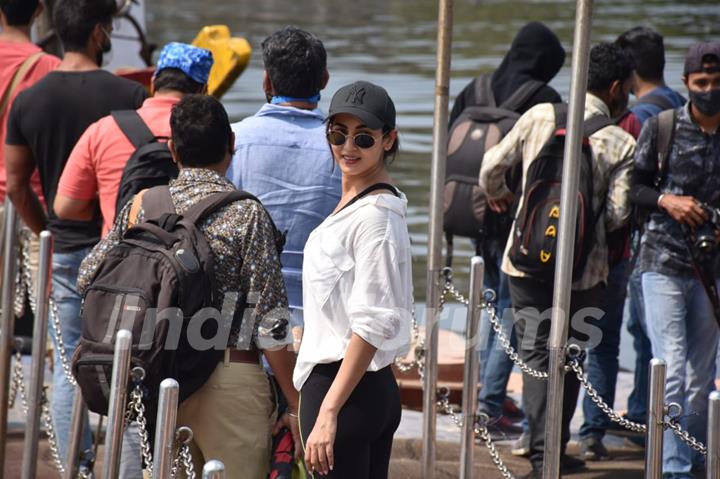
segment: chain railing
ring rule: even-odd
[[[145,407],[143,403],[143,393],[141,383],[136,382],[134,387],[130,394],[130,400],[127,406],[127,410],[125,418],[126,422],[126,427],[133,419],[138,425],[138,434],[140,441],[140,446],[143,463],[144,462],[148,478],[152,479],[153,459],[147,427],[147,420],[145,416]]]
[[[30,263],[30,234],[21,236],[21,266],[20,270],[22,275],[21,282],[24,286],[22,292],[16,295],[15,302],[16,314],[20,304],[20,308],[24,307],[24,299],[26,294],[33,314],[37,312],[37,307],[35,299],[33,282]],[[67,380],[71,385],[75,386],[78,384],[72,374],[70,362],[64,342],[62,332],[62,327],[59,316],[56,303],[51,293],[49,300],[50,321],[52,321],[55,337],[55,341],[64,375]]]
[[[589,381],[582,368],[582,352],[578,345],[569,345],[568,350],[568,361],[565,367],[566,372],[573,372],[592,401],[612,422],[616,423],[629,430],[640,433],[647,433],[647,425],[629,421],[607,404]],[[547,372],[534,369],[525,363],[519,356],[516,350],[512,347],[510,339],[503,329],[497,314],[494,291],[486,289],[481,307],[486,311],[488,319],[505,353],[520,370],[534,378],[546,381],[549,377]],[[487,428],[488,418],[482,414],[475,418],[476,423],[474,429],[476,437],[484,442],[494,464],[504,479],[510,479],[514,477],[502,460]],[[664,428],[670,430],[692,449],[703,455],[707,455],[707,448],[687,431],[683,430],[679,423],[676,415],[666,414],[669,418],[663,421]],[[449,268],[445,268],[442,273],[445,280],[440,299],[440,311],[449,300],[453,299],[462,304],[468,306],[470,301],[452,284],[452,272]],[[438,393],[437,405],[441,412],[449,415],[455,425],[461,428],[463,424],[463,418],[455,412],[449,401],[449,389],[441,388]]]
[[[184,474],[184,479],[196,479],[192,457],[189,445],[193,437],[192,429],[186,426],[180,426],[176,432],[176,441],[178,445],[177,455],[174,459],[171,469],[171,476],[173,479],[178,477],[178,473],[182,467]]]

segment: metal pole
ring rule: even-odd
[[[443,188],[447,150],[448,105],[453,16],[453,0],[439,0],[437,51],[436,59],[437,65],[435,84],[435,102],[434,106],[430,204],[429,209],[430,216],[428,238],[427,305],[425,328],[425,341],[426,345],[423,408],[423,447],[422,478],[433,479],[435,472],[436,403],[438,347],[438,318],[439,312],[440,276],[442,265]]]
[[[720,479],[720,392],[714,390],[709,397],[709,417],[707,437],[708,437],[706,464],[706,479]]]
[[[210,460],[204,465],[202,475],[202,479],[225,479],[225,469],[224,465],[221,461],[215,460]]]
[[[176,380],[169,378],[161,382],[160,387],[153,458],[154,458],[153,469],[153,479],[170,479],[173,460],[173,451],[176,428],[179,394],[179,385]]]
[[[560,214],[558,237],[558,248],[554,284],[551,330],[549,342],[549,375],[543,470],[543,479],[559,479],[561,440],[561,431],[563,404],[565,354],[569,317],[577,207],[577,195],[579,180],[581,146],[588,71],[592,10],[593,0],[577,0],[572,59],[572,69],[568,121],[568,130],[563,161]]]
[[[11,201],[7,198],[5,202],[4,233],[2,300],[2,313],[0,325],[0,479],[2,479],[4,473],[1,466],[5,463],[5,450],[7,431],[8,407],[12,340],[14,328],[14,297],[16,282],[18,248],[17,247],[18,238],[16,233],[17,223],[17,212]]]
[[[52,234],[48,231],[42,231],[40,235],[40,255],[38,279],[38,284],[36,290],[36,311],[34,321],[32,352],[31,378],[29,388],[29,400],[27,420],[25,429],[22,471],[21,478],[26,479],[34,479],[37,471],[37,460],[43,388],[47,338],[48,334],[48,308],[51,285],[52,251]]]
[[[122,440],[123,425],[124,421],[131,354],[132,333],[124,329],[117,332],[115,345],[110,395],[108,411],[108,425],[107,429],[103,469],[103,479],[116,479],[119,474],[119,463]]]
[[[463,397],[463,414],[464,420],[463,425],[460,464],[460,479],[472,479],[474,466],[475,412],[477,408],[478,397],[477,392],[479,368],[479,356],[476,350],[480,319],[482,311],[484,262],[481,256],[474,256],[471,261],[470,290],[467,316]]]
[[[645,479],[662,479],[662,459],[665,407],[666,369],[666,364],[663,359],[653,358],[650,363],[650,382],[646,442],[645,475]]]
[[[71,421],[70,438],[67,453],[65,471],[63,479],[77,479],[79,466],[80,444],[85,423],[86,407],[82,395],[82,390],[76,385],[73,405],[73,409]]]

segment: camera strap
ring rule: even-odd
[[[711,303],[716,321],[720,328],[720,298],[712,269],[713,261],[699,261],[698,256],[694,253],[694,249],[690,242],[687,232],[683,235],[695,274],[700,281]]]

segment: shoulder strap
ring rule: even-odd
[[[491,83],[492,75],[488,74],[480,74],[475,81],[475,104],[470,106],[476,105],[493,107],[497,106],[493,91],[492,90]]]
[[[45,53],[41,51],[31,55],[25,59],[17,70],[16,70],[8,87],[3,93],[2,97],[0,99],[0,116],[2,116],[8,106],[13,95],[28,72]]]
[[[175,214],[176,210],[170,194],[169,185],[161,185],[146,190],[142,198],[142,204],[144,212],[144,217],[150,219],[160,218],[164,214]]]
[[[338,211],[338,213],[343,210],[350,206],[362,198],[374,191],[385,189],[390,191],[399,198],[400,194],[396,187],[387,183],[380,182],[372,185],[366,188],[353,198]]]
[[[553,104],[553,106],[555,117],[555,121],[556,129],[560,129],[565,128],[567,125],[568,103],[562,102]]]
[[[216,193],[209,196],[193,206],[183,214],[183,217],[189,221],[196,224],[222,207],[237,201],[246,200],[252,200],[261,203],[258,199],[250,193],[240,190]]]
[[[635,105],[646,104],[655,106],[659,108],[664,111],[670,109],[674,108],[674,105],[664,96],[657,94],[648,94],[638,99],[635,103]]]
[[[120,128],[136,149],[155,140],[155,136],[142,119],[136,110],[117,110],[110,113]]]
[[[657,128],[656,135],[657,169],[654,181],[654,186],[659,187],[663,174],[667,167],[668,157],[670,152],[675,126],[676,117],[675,110],[666,110],[658,114],[655,126]]]
[[[519,109],[529,101],[546,83],[537,80],[531,79],[522,84],[513,94],[500,105],[500,108],[515,111]]]
[[[584,137],[588,138],[600,130],[608,126],[615,124],[615,120],[609,117],[602,115],[597,115],[592,117],[585,121],[583,127],[584,133]]]

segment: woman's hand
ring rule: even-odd
[[[273,436],[277,435],[283,428],[287,428],[291,433],[294,444],[294,456],[297,461],[302,458],[302,446],[297,413],[288,411],[281,416],[277,422],[272,432]]]
[[[316,471],[324,475],[328,474],[334,467],[334,458],[333,451],[337,427],[337,413],[332,411],[324,410],[321,408],[313,428],[305,445],[305,463],[311,473]]]

